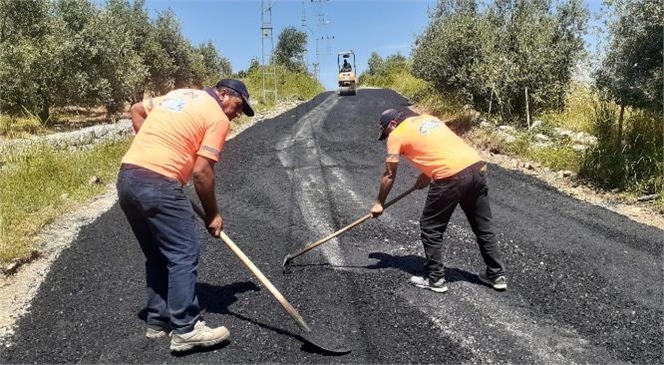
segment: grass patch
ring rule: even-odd
[[[0,263],[31,256],[33,251],[38,249],[32,237],[57,216],[72,209],[76,204],[105,193],[108,184],[114,182],[122,157],[128,148],[129,142],[102,143],[88,149],[69,151],[56,150],[44,144],[20,155],[3,154],[3,169],[0,173]],[[91,176],[98,176],[103,184],[89,184]]]
[[[579,132],[592,133],[594,129],[595,115],[595,106],[599,100],[595,92],[587,85],[577,83],[571,85],[565,99],[565,110],[558,112],[547,112],[537,117],[546,124],[552,125]]]
[[[17,117],[1,114],[0,115],[0,138],[7,139],[26,138],[33,135],[44,134],[45,130],[42,124],[38,118],[33,116],[21,117]]]
[[[561,144],[548,147],[539,148],[535,149],[531,148],[527,154],[528,158],[554,170],[569,170],[575,172],[579,171],[580,158],[583,154],[574,150],[568,145]]]
[[[325,90],[315,77],[307,73],[292,72],[283,67],[276,66],[276,79],[266,77],[266,87],[270,90],[275,81],[276,81],[277,97],[277,102],[287,100],[308,100],[312,98]],[[249,73],[243,80],[252,95],[252,105],[256,112],[265,111],[275,106],[274,95],[272,92],[268,92],[263,95],[263,77],[261,67]]]

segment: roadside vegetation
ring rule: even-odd
[[[39,256],[42,243],[35,240],[36,234],[55,218],[104,193],[114,184],[120,161],[131,141],[103,142],[81,148],[59,148],[43,143],[35,143],[28,149],[13,149],[9,141],[19,139],[28,139],[103,123],[114,123],[128,116],[129,106],[147,96],[163,94],[175,88],[213,86],[221,78],[230,77],[242,79],[250,90],[253,107],[259,115],[284,102],[309,100],[325,89],[306,69],[301,52],[306,46],[306,35],[292,28],[285,30],[275,51],[275,63],[264,65],[253,59],[248,69],[233,73],[231,64],[210,41],[194,46],[181,34],[178,20],[173,12],[163,12],[150,19],[144,1],[109,0],[103,7],[90,0],[0,0],[0,11],[3,30],[0,35],[0,85],[0,179],[0,273],[9,263],[20,264]],[[231,133],[252,119],[244,116],[233,122]],[[262,93],[264,84],[276,86],[277,93]]]
[[[664,150],[662,112],[662,41],[664,11],[655,0],[623,0],[607,2],[608,34],[601,63],[587,74],[591,79],[581,83],[575,80],[576,67],[589,55],[582,42],[589,14],[579,0],[560,1],[554,9],[550,1],[520,1],[498,0],[480,7],[478,2],[472,1],[441,1],[431,15],[430,25],[417,39],[410,59],[398,54],[382,58],[376,53],[371,54],[367,69],[359,78],[361,85],[391,88],[401,93],[424,111],[438,116],[477,145],[490,151],[529,160],[556,171],[569,171],[578,182],[622,195],[626,201],[640,199],[651,201],[653,209],[664,212]],[[579,145],[579,139],[591,140],[586,146]]]

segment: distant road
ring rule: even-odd
[[[663,363],[663,284],[662,247],[663,231],[634,222],[611,211],[569,198],[531,177],[493,165],[488,168],[492,207],[508,269],[509,289],[501,294],[481,284],[475,274],[483,268],[475,240],[462,214],[456,212],[446,234],[446,272],[450,290],[442,295],[409,286],[408,278],[422,269],[423,253],[419,239],[418,220],[426,192],[417,191],[390,207],[382,217],[368,222],[294,260],[290,274],[281,273],[284,256],[340,228],[367,213],[375,197],[385,155],[384,143],[377,141],[376,117],[386,108],[407,105],[406,100],[389,90],[360,89],[356,96],[340,97],[328,92],[273,119],[260,122],[228,142],[216,167],[219,203],[225,219],[225,231],[317,331],[326,332],[345,342],[354,352],[340,357],[325,356],[303,346],[296,324],[219,240],[212,239],[200,228],[204,247],[199,269],[199,296],[208,325],[226,325],[231,331],[230,342],[209,351],[178,357],[170,355],[167,340],[146,340],[143,307],[145,303],[143,257],[118,204],[82,230],[77,240],[59,256],[34,300],[30,312],[18,322],[12,348],[0,348],[0,363],[312,363],[561,364]],[[392,197],[411,186],[418,174],[403,161]]]

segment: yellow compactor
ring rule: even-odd
[[[338,52],[338,95],[355,95],[356,93],[357,85],[355,61],[355,55],[353,51]]]

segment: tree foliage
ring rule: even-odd
[[[368,60],[368,65],[367,70],[363,73],[369,76],[373,76],[376,75],[383,69],[384,65],[384,61],[380,55],[376,52],[372,52]]]
[[[660,0],[616,0],[608,3],[614,10],[614,16],[609,23],[609,47],[601,67],[595,75],[598,88],[606,93],[607,97],[616,101],[619,105],[643,108],[658,113],[662,112],[663,59],[664,9]]]
[[[199,46],[198,51],[202,57],[204,69],[203,68],[204,76],[204,85],[214,85],[222,78],[230,77],[232,73],[232,67],[230,61],[226,58],[220,55],[220,54],[212,42],[209,41]]]
[[[110,113],[122,110],[126,102],[140,101],[145,93],[164,93],[176,87],[201,87],[206,84],[215,84],[220,77],[231,75],[231,63],[219,53],[211,41],[195,47],[182,34],[179,22],[171,11],[162,12],[153,20],[149,17],[143,0],[107,0],[104,7],[90,0],[0,0],[0,102],[0,112],[12,115],[27,113],[38,115],[44,121],[48,120],[51,108],[69,106],[105,106]]]
[[[387,56],[384,60],[377,52],[372,52],[369,58],[367,70],[360,76],[384,76],[389,74],[393,71],[402,70],[410,70],[410,63],[408,58],[398,53]]]
[[[306,72],[307,68],[304,59],[304,55],[306,51],[307,43],[307,34],[293,27],[287,27],[279,34],[277,46],[275,48],[273,54],[273,61],[275,64],[283,66],[290,71],[295,72]]]
[[[581,4],[581,0],[563,0],[555,4],[550,0],[498,0],[485,4],[472,0],[440,0],[435,10],[431,13],[428,28],[417,38],[413,52],[413,71],[416,76],[428,81],[441,93],[453,95],[481,110],[487,110],[491,104],[497,105],[503,116],[510,118],[523,116],[525,112],[524,89],[529,88],[531,110],[561,109],[574,67],[583,54],[583,37],[589,12]]]

